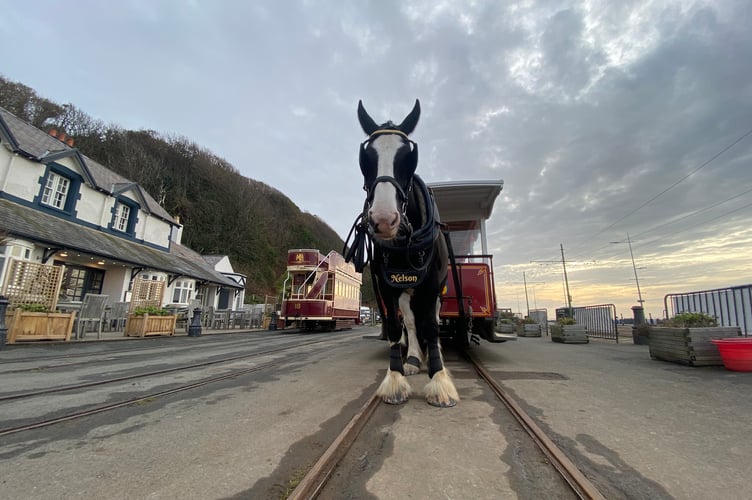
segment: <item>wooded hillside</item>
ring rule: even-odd
[[[337,233],[324,222],[311,214],[304,213],[288,198],[275,188],[241,175],[233,165],[184,137],[174,137],[149,130],[131,131],[95,120],[71,104],[58,104],[37,95],[34,90],[20,83],[9,81],[0,75],[0,106],[44,131],[54,127],[75,139],[75,146],[84,154],[123,176],[140,184],[171,214],[179,218],[184,227],[182,243],[202,254],[225,254],[229,256],[236,271],[248,276],[248,298],[277,294],[284,277],[287,251],[292,248],[316,248],[325,253],[331,250],[342,251],[343,242]],[[370,286],[363,286],[364,295],[370,295]]]

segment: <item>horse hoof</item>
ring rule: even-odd
[[[420,363],[417,358],[410,356],[403,367],[406,376],[416,375],[420,373]]]
[[[406,396],[398,395],[395,395],[391,396],[384,396],[382,397],[382,401],[387,404],[394,405],[398,405],[406,403],[408,401],[408,397]]]
[[[456,406],[457,402],[454,398],[450,398],[446,401],[441,401],[428,399],[427,402],[432,406],[440,408],[447,408]]]

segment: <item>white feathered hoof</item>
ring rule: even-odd
[[[411,388],[405,376],[400,373],[395,371],[387,370],[387,374],[377,390],[377,394],[386,404],[404,404],[409,398],[411,392]]]
[[[424,389],[427,402],[433,406],[443,408],[451,407],[455,406],[460,399],[458,393],[450,376],[446,369],[436,372]]]
[[[403,366],[404,371],[406,376],[416,375],[420,373],[420,363],[421,363],[419,359],[413,356],[409,356]]]

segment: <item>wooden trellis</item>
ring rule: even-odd
[[[43,304],[49,312],[55,310],[63,278],[65,266],[46,265],[14,258],[10,258],[2,291],[2,295],[8,298],[11,309],[27,304]]]
[[[129,310],[129,312],[133,312],[136,308],[151,307],[161,307],[165,284],[165,281],[143,279],[139,277],[134,280]]]

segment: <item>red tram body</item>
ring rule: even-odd
[[[290,249],[287,255],[287,276],[284,287],[281,315],[286,327],[293,325],[306,330],[332,330],[339,328],[351,327],[359,320],[361,295],[360,289],[362,282],[361,274],[356,272],[353,263],[346,263],[344,258],[334,250],[325,256],[316,249]]]
[[[493,259],[487,248],[485,221],[490,217],[496,199],[503,188],[503,181],[467,181],[432,183],[428,185],[434,196],[442,222],[447,225],[455,258],[461,293],[457,294],[451,267],[439,314],[441,337],[449,339],[460,347],[468,347],[472,333],[490,342],[503,342],[516,339],[516,335],[502,334],[495,331],[497,305],[493,269]],[[460,315],[460,302],[465,316]],[[466,325],[460,325],[459,321],[465,321]]]

